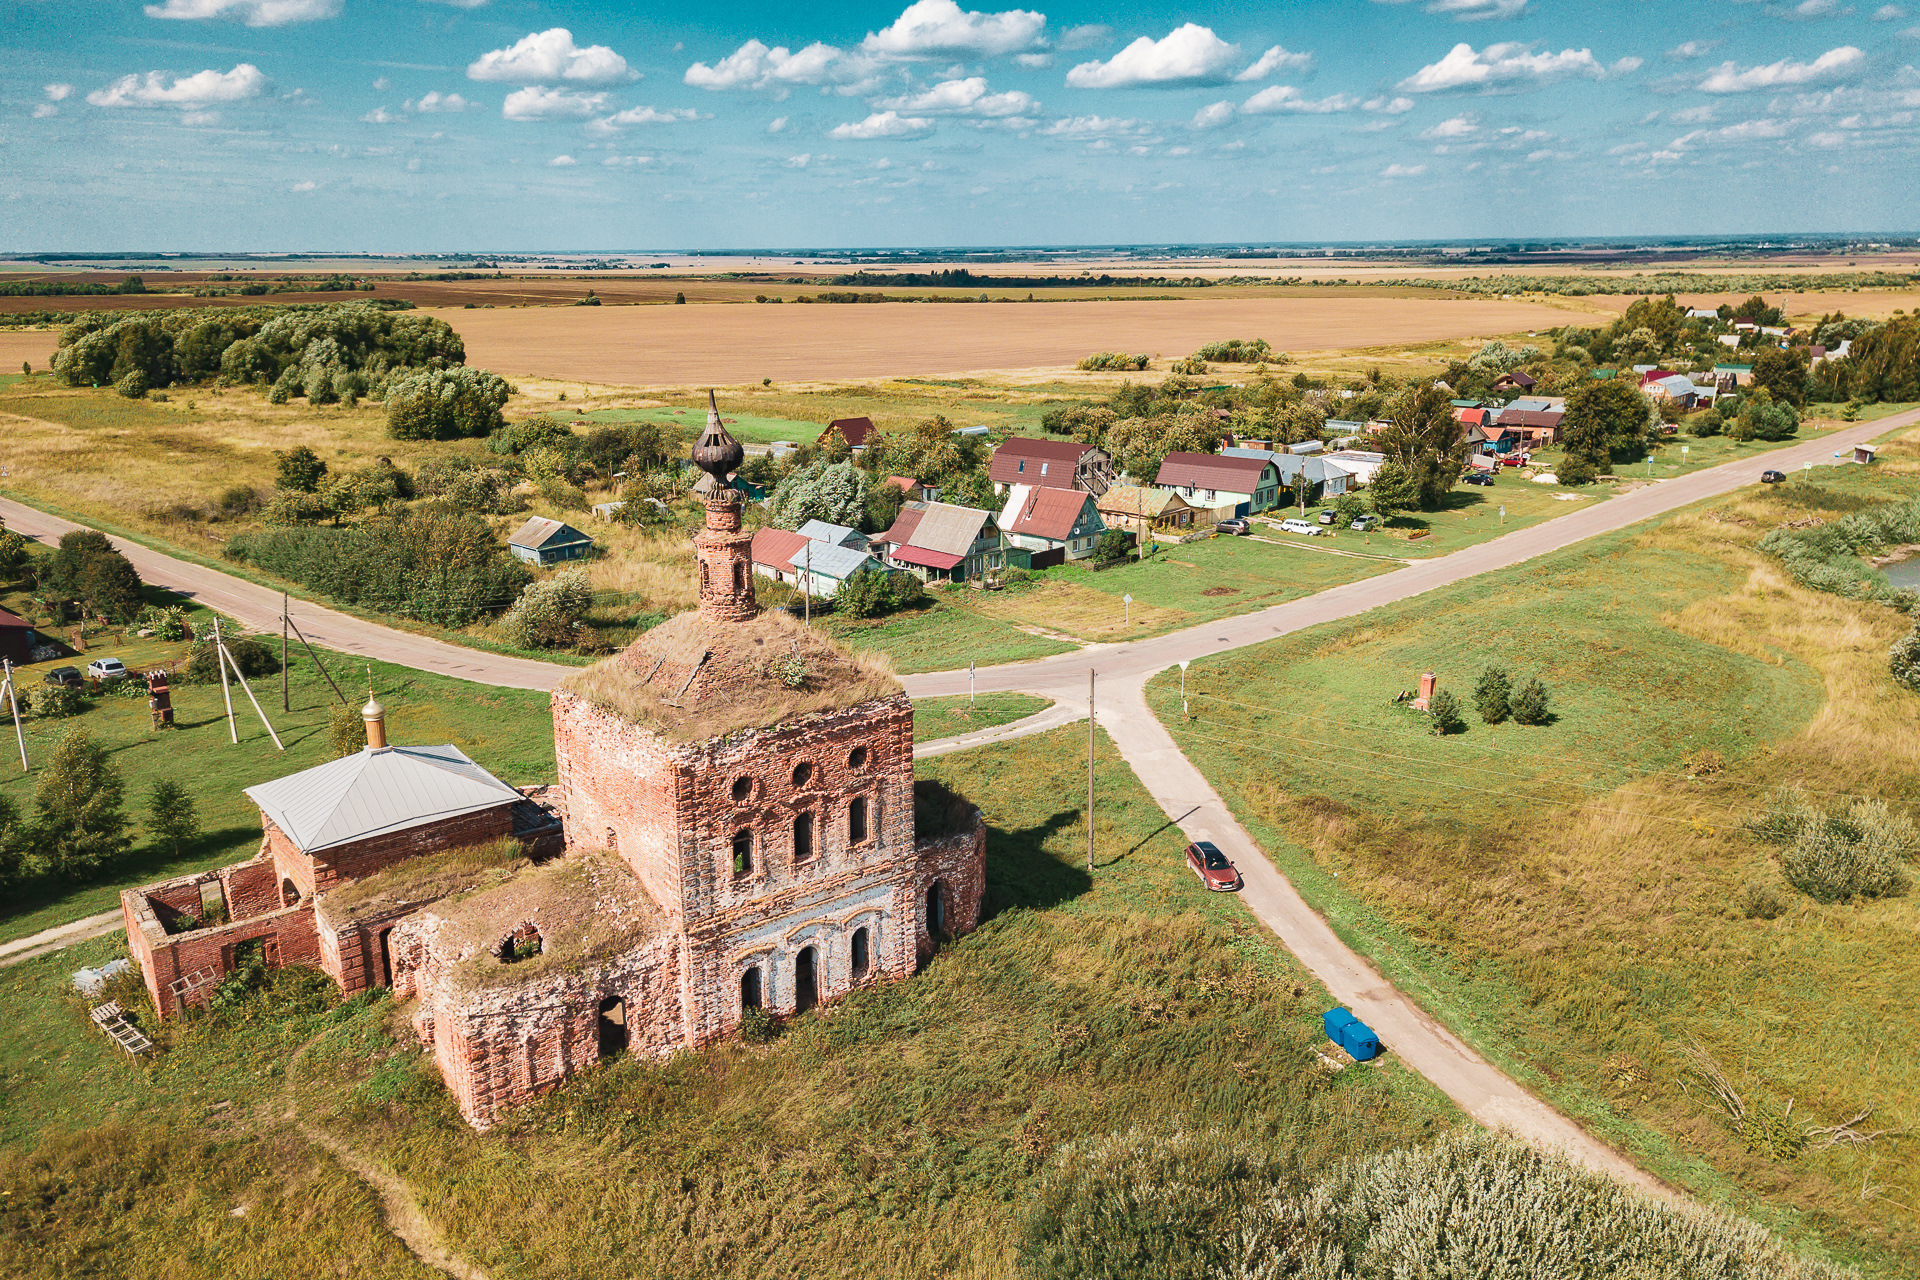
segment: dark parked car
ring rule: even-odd
[[[1494,473],[1475,470],[1464,476],[1464,483],[1492,488],[1496,483]]]
[[[1760,478],[1762,484],[1784,483],[1787,478],[1786,474],[1779,470],[1764,470]]]
[[[64,666],[52,669],[43,676],[43,683],[49,685],[62,685],[79,686],[84,682],[80,671],[76,668],[71,666]]]
[[[1208,840],[1187,845],[1186,856],[1189,866],[1210,891],[1236,891],[1242,887],[1241,875],[1218,847]]]
[[[1249,520],[1237,517],[1217,522],[1215,528],[1217,533],[1239,536],[1244,536],[1251,533],[1251,524]]]

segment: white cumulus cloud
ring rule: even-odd
[[[731,54],[712,65],[695,62],[682,77],[687,85],[716,91],[737,89],[770,90],[783,95],[797,85],[837,85],[845,92],[855,92],[869,86],[878,64],[869,56],[816,42],[795,52],[783,46],[770,47],[757,39],[749,39]]]
[[[300,193],[311,192],[317,189],[318,183],[313,180],[305,180],[294,184],[289,187],[290,192]]]
[[[1874,21],[1879,22],[1897,21],[1903,19],[1907,16],[1907,11],[1897,5],[1887,4],[1876,10],[1872,16]]]
[[[45,119],[59,114],[59,107],[46,101],[35,105],[31,113],[33,119]]]
[[[607,84],[636,78],[623,57],[604,45],[577,46],[569,29],[557,27],[528,35],[508,48],[492,50],[480,56],[467,69],[468,78],[475,80],[526,84],[564,82]]]
[[[1049,136],[1079,137],[1127,134],[1139,131],[1141,127],[1138,120],[1106,117],[1092,115],[1058,119],[1050,123],[1042,132]]]
[[[209,69],[190,76],[177,78],[168,72],[159,70],[125,76],[87,95],[87,102],[98,107],[151,106],[174,106],[189,109],[215,103],[240,101],[258,96],[268,84],[268,78],[253,64],[240,63],[227,73]]]
[[[1231,65],[1241,58],[1239,47],[1222,40],[1209,28],[1188,22],[1157,41],[1143,35],[1109,60],[1084,62],[1069,70],[1065,83],[1075,88],[1121,88],[1145,85],[1202,82],[1223,82],[1231,78]]]
[[[627,109],[594,121],[587,126],[587,133],[591,136],[603,138],[614,136],[624,128],[639,125],[684,123],[712,118],[691,108],[657,109],[651,106],[642,106]]]
[[[887,29],[867,35],[860,48],[870,54],[902,58],[945,54],[988,57],[1020,52],[1033,46],[1047,25],[1043,13],[1016,9],[997,13],[966,12],[953,0],[915,0]]]
[[[836,139],[851,140],[870,140],[912,138],[924,136],[934,128],[934,122],[927,118],[903,117],[895,109],[872,113],[862,121],[839,125],[832,129],[829,136]]]
[[[46,99],[52,102],[58,102],[66,100],[73,91],[73,85],[62,83],[55,83],[43,86],[43,92]]]
[[[1428,166],[1421,164],[1408,166],[1395,163],[1388,165],[1380,172],[1380,176],[1385,178],[1408,177],[1420,176],[1426,172]]]
[[[1011,117],[1028,115],[1041,105],[1030,95],[1018,90],[990,94],[986,78],[978,76],[944,81],[921,93],[877,101],[874,106],[900,111],[984,117]]]
[[[1422,132],[1419,136],[1427,140],[1455,140],[1471,136],[1481,131],[1477,117],[1471,114],[1463,114],[1440,122]]]
[[[607,105],[608,95],[602,91],[593,93],[545,87],[532,86],[516,90],[508,95],[503,103],[502,114],[505,119],[520,121],[534,121],[552,119],[583,119],[600,113]]]
[[[1722,64],[1697,86],[1703,92],[1723,94],[1795,86],[1844,78],[1865,68],[1866,55],[1854,46],[1842,46],[1826,52],[1811,62],[1801,62],[1789,59],[1743,69],[1731,61]]]
[[[1451,16],[1457,21],[1474,21],[1514,17],[1525,11],[1529,0],[1427,0],[1423,11],[1429,14]],[[1379,3],[1395,4],[1408,3],[1410,0],[1375,0]]]
[[[149,17],[159,19],[197,20],[223,18],[239,20],[252,27],[276,27],[295,23],[332,18],[340,12],[342,0],[165,0],[166,3],[145,5],[144,12]]]
[[[1242,104],[1241,110],[1248,113],[1289,112],[1315,114],[1327,114],[1351,110],[1360,104],[1358,99],[1342,94],[1334,94],[1319,100],[1309,99],[1293,86],[1269,86],[1254,94]]]
[[[418,100],[406,102],[406,109],[423,113],[457,113],[469,109],[473,104],[458,93],[441,94],[437,91],[430,91]]]
[[[776,135],[787,131],[789,127],[789,117],[783,116],[774,119],[767,124],[765,132],[770,135]]]
[[[569,155],[562,154],[554,157],[546,163],[548,167],[573,167],[579,162]]]
[[[405,117],[389,111],[382,105],[360,117],[360,122],[375,124],[389,124],[401,121]]]
[[[1263,79],[1277,70],[1291,70],[1304,69],[1312,65],[1313,59],[1311,54],[1291,52],[1279,45],[1271,47],[1254,63],[1234,77],[1236,81],[1245,82]]]
[[[1573,77],[1601,78],[1606,73],[1588,49],[1534,53],[1528,45],[1517,42],[1494,43],[1478,53],[1467,43],[1458,43],[1440,61],[1425,67],[1399,84],[1400,91],[1421,93],[1468,89],[1491,91],[1534,87]]]
[[[1413,109],[1415,103],[1411,98],[1378,96],[1361,103],[1362,110],[1391,115],[1402,114]]]
[[[1198,109],[1189,126],[1195,129],[1207,129],[1219,127],[1230,122],[1235,113],[1235,106],[1229,101],[1220,101]]]
[[[1676,62],[1696,59],[1706,56],[1725,42],[1721,40],[1689,40],[1667,51],[1665,57]]]

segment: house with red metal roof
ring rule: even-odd
[[[1107,530],[1094,495],[1083,490],[1016,484],[1008,487],[1007,501],[998,519],[1001,530],[1012,546],[1035,553],[1061,553],[1062,560],[1078,560],[1092,555],[1099,538]]]
[[[924,581],[966,581],[1006,567],[1006,541],[992,512],[948,503],[917,501],[905,504],[890,529],[871,538],[871,550],[887,567],[908,570]]]
[[[832,420],[818,438],[817,444],[824,445],[831,436],[838,434],[845,442],[852,453],[857,454],[864,450],[871,436],[876,429],[870,418],[864,416],[855,418]]]
[[[1276,505],[1280,488],[1279,472],[1268,457],[1240,457],[1189,452],[1176,452],[1167,454],[1155,479],[1154,487],[1177,492],[1197,512],[1209,512],[1204,518],[1217,520],[1265,511]]]
[[[1104,493],[1117,479],[1110,455],[1098,447],[1071,440],[1050,440],[1016,437],[1003,442],[994,452],[989,462],[988,474],[998,496],[1004,497],[1009,487],[1015,485],[1059,489],[1076,489],[1097,496]]]

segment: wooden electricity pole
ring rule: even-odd
[[[1088,783],[1087,806],[1087,868],[1090,876],[1094,869],[1094,755],[1095,733],[1095,671],[1089,670],[1089,686]]]
[[[288,666],[289,652],[289,629],[290,625],[288,593],[283,592],[283,609],[282,614],[283,628],[281,661],[282,665],[283,712],[290,712],[290,700]]]

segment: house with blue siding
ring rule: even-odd
[[[509,551],[517,558],[527,563],[543,566],[583,558],[590,553],[594,545],[592,538],[564,522],[544,517],[529,518],[509,539]]]

